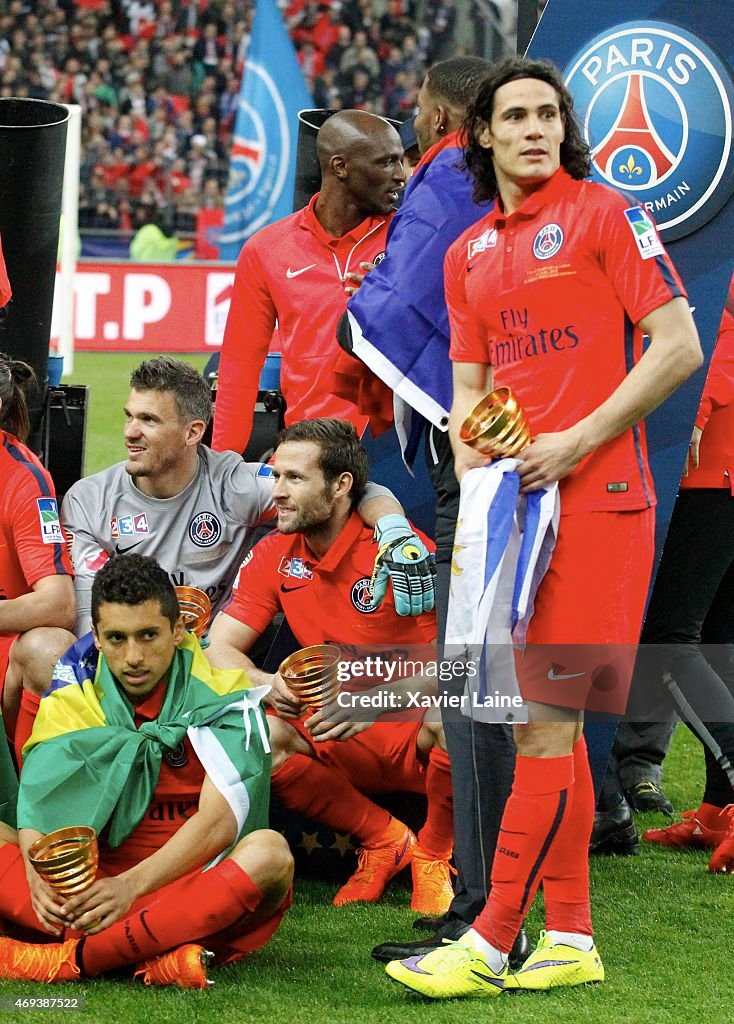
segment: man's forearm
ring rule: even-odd
[[[374,527],[379,519],[384,516],[396,514],[404,516],[404,511],[401,505],[389,489],[368,480],[366,491],[357,509],[359,516],[367,526]]]
[[[43,836],[43,833],[37,830],[28,828],[21,828],[18,832],[18,843],[23,859],[27,874],[35,870],[32,866],[28,858],[28,851],[32,844]]]
[[[57,627],[70,630],[74,628],[75,611],[72,591],[69,592],[68,599],[62,597],[57,593],[45,593],[38,591],[0,602],[0,634],[22,633],[39,626]]]
[[[196,869],[202,867],[233,844],[236,838],[236,828],[233,817],[227,807],[227,812],[218,818],[200,811],[183,824],[179,830],[156,852],[122,874],[133,888],[136,899],[150,893]]]
[[[245,670],[251,682],[253,687],[263,685],[272,686],[272,675],[257,668],[251,659],[235,646],[215,638],[205,653],[207,658],[211,665],[217,668],[227,669],[240,668]]]

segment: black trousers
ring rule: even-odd
[[[451,766],[454,809],[454,858],[458,876],[451,913],[471,923],[484,906],[487,898],[493,858],[505,804],[511,788],[514,771],[515,748],[510,726],[477,722],[458,714],[457,710],[447,710],[442,717]],[[459,505],[459,486],[454,473],[454,461],[447,434],[429,426],[426,431],[426,457],[429,476],[437,495],[435,540],[437,573],[436,586],[439,650],[443,648],[447,618],[453,544]],[[463,690],[463,680],[453,680],[444,692],[460,694]]]
[[[682,490],[677,499],[643,630],[643,644],[659,645],[644,652],[644,676],[660,684],[660,670],[668,672],[692,709],[730,762],[734,765],[734,498],[728,488]],[[703,800],[722,806],[732,802],[732,784],[704,741],[706,760],[706,791]]]

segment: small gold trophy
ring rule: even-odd
[[[340,689],[338,674],[340,651],[337,646],[326,644],[321,644],[300,649],[283,660],[279,667],[279,672],[294,695],[304,704],[316,710],[323,708],[335,699]]]
[[[211,601],[207,594],[199,588],[188,586],[176,586],[175,590],[179,605],[187,630],[191,632],[200,640],[208,628],[212,608]]]
[[[93,828],[85,826],[75,826],[54,831],[36,840],[29,848],[28,857],[36,872],[60,895],[67,898],[86,891],[94,882],[98,867],[99,857],[97,835]]]
[[[501,387],[492,391],[479,402],[465,419],[460,429],[460,440],[475,449],[494,458],[511,458],[516,456],[528,446],[531,440],[524,414],[508,387]]]

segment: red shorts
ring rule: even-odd
[[[578,513],[561,517],[558,537],[549,568],[536,594],[535,611],[528,629],[526,652],[516,654],[516,669],[523,699],[556,706],[621,714],[625,709],[640,636],[653,562],[655,517],[654,508],[639,511]]]
[[[422,720],[401,722],[379,722],[372,725],[365,731],[347,740],[314,743],[304,723],[305,719],[291,723],[310,744],[315,758],[324,764],[340,769],[361,793],[374,794],[400,791],[425,793],[425,781],[426,767],[420,759],[418,748],[418,735],[423,724]]]

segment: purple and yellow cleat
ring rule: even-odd
[[[466,997],[493,997],[502,993],[507,975],[507,967],[499,975],[491,969],[482,953],[475,949],[468,936],[463,936],[457,941],[444,940],[443,946],[426,954],[388,963],[385,969],[389,976],[408,988],[430,998],[438,999]]]

